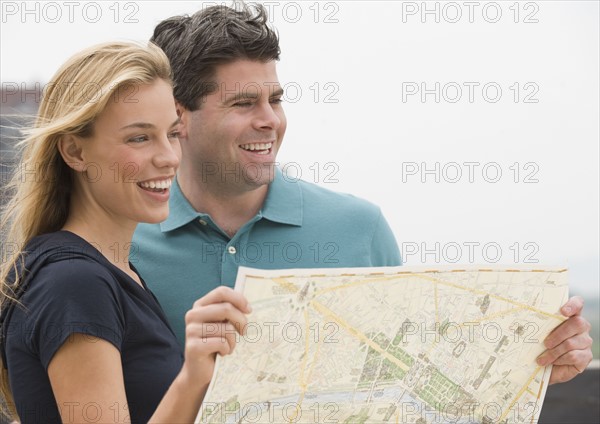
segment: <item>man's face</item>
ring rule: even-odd
[[[275,61],[264,62],[248,60],[237,60],[228,64],[217,66],[215,80],[218,86],[217,90],[206,97],[196,112],[184,111],[183,121],[184,125],[183,159],[182,168],[186,165],[194,168],[194,172],[201,181],[224,190],[240,192],[251,190],[271,182],[273,178],[275,160],[286,129],[286,119],[281,103],[283,92],[278,80]]]

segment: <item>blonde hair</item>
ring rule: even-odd
[[[58,145],[62,137],[69,135],[87,137],[93,134],[93,124],[98,115],[103,111],[113,95],[121,88],[148,83],[161,79],[171,83],[170,66],[167,58],[160,48],[151,43],[146,46],[125,42],[111,42],[90,47],[71,57],[57,72],[44,90],[34,127],[25,132],[26,138],[17,145],[22,151],[20,160],[10,181],[5,188],[9,198],[0,218],[0,233],[3,238],[0,269],[0,311],[8,307],[10,302],[16,301],[15,294],[20,283],[18,268],[23,256],[26,244],[35,236],[60,230],[65,223],[69,213],[69,205],[73,182],[72,170],[67,166],[59,152]],[[17,417],[8,381],[7,371],[1,359],[0,391],[8,405],[2,407],[2,413],[13,418]]]

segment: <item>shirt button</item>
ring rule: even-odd
[[[232,255],[236,253],[236,248],[233,246],[229,246],[228,249],[228,253],[232,254]]]
[[[199,219],[199,223],[204,226],[208,225],[207,224],[207,222],[203,219]]]

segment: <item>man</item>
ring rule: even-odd
[[[267,25],[267,15],[263,8],[243,6],[237,10],[223,6],[214,6],[198,12],[190,17],[174,17],[161,22],[156,28],[152,40],[164,50],[171,62],[174,78],[174,94],[181,121],[180,138],[183,155],[176,182],[172,187],[169,219],[158,225],[140,225],[134,238],[135,246],[131,259],[160,301],[179,339],[183,342],[184,315],[196,299],[219,285],[233,285],[239,264],[266,269],[291,268],[390,266],[401,265],[398,248],[392,232],[378,207],[349,195],[338,194],[305,182],[288,180],[274,165],[286,128],[286,118],[281,105],[282,90],[277,78],[276,65],[280,52],[277,35]],[[582,306],[581,298],[573,298],[567,305],[571,318],[551,335],[547,361],[558,358],[553,381],[565,381],[583,370],[591,359],[589,323],[579,316]]]

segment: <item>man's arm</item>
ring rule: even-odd
[[[380,210],[378,221],[376,224],[375,229],[371,243],[371,266],[398,266],[402,265],[402,261],[397,243],[391,228]]]

